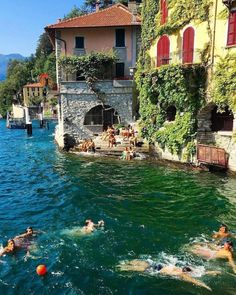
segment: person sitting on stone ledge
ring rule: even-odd
[[[131,146],[137,146],[137,138],[133,133],[129,139],[129,142]]]
[[[88,140],[86,139],[82,142],[81,147],[82,152],[87,152],[88,150]]]
[[[111,134],[109,135],[108,144],[108,148],[110,148],[111,146],[111,148],[115,145],[116,147],[116,139],[114,135],[115,134]]]
[[[95,153],[95,145],[94,141],[90,138],[90,140],[88,142],[87,147],[87,151],[93,151],[91,152]]]

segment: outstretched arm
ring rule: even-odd
[[[200,287],[202,287],[208,289],[210,291],[212,291],[212,289],[204,283],[192,277],[187,274],[181,274],[180,277],[183,281],[189,282]]]
[[[210,275],[214,276],[222,273],[219,271],[207,271],[206,270],[205,275]]]

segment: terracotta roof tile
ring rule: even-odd
[[[99,27],[118,26],[122,26],[141,25],[141,19],[139,15],[134,17],[130,10],[125,6],[121,4],[116,4],[105,9],[85,15],[61,21],[59,23],[47,26],[45,29],[55,29],[66,28],[89,27]]]

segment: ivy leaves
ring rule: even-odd
[[[107,70],[109,73],[109,68],[111,69],[112,65],[116,62],[117,58],[114,52],[105,53],[103,52],[94,52],[81,56],[64,56],[59,59],[59,65],[63,68],[64,72],[68,74],[79,73],[81,77],[84,77],[86,81],[93,81],[101,77],[103,78],[106,74]]]
[[[140,105],[141,125],[146,127],[144,136],[151,142],[157,141],[163,148],[166,147],[173,153],[179,154],[183,147],[192,142],[196,135],[196,116],[199,109],[204,104],[206,73],[205,67],[199,65],[193,65],[187,67],[183,65],[167,65],[153,70],[147,71],[138,75],[136,81],[139,92]],[[167,110],[169,106],[174,106],[177,111],[175,121],[171,122],[166,122]]]
[[[224,110],[225,106],[229,106],[231,110],[236,111],[236,58],[236,54],[232,54],[227,54],[227,56],[223,58],[221,58],[216,67],[216,69],[214,74],[213,85],[214,89],[213,87],[212,93],[213,101],[218,105],[219,109]]]

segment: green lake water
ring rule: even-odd
[[[27,137],[25,130],[9,130],[5,128],[5,121],[0,119],[0,243],[4,246],[7,240],[24,231],[28,225],[43,232],[34,239],[35,244],[30,257],[26,258],[23,250],[13,255],[0,257],[0,294],[107,294],[127,294],[131,295],[152,294],[168,295],[203,294],[225,295],[236,294],[236,278],[226,261],[206,261],[186,251],[193,241],[202,241],[209,238],[222,222],[227,224],[232,230],[236,231],[236,179],[223,174],[213,174],[205,172],[187,171],[164,166],[150,161],[125,162],[106,158],[83,158],[76,155],[62,153],[58,151],[53,138],[54,127],[52,122],[49,130],[34,128],[32,137]],[[147,259],[164,264],[182,266],[187,264],[195,266],[200,272],[204,269],[217,270],[222,272],[217,277],[203,276],[199,279],[212,288],[212,292],[174,278],[163,277],[157,274],[119,272],[116,266],[123,260]],[[96,221],[103,219],[106,224],[104,230],[100,230],[89,236],[78,235],[78,229],[88,217]],[[46,264],[49,272],[45,277],[39,277],[34,270],[38,264]]]

